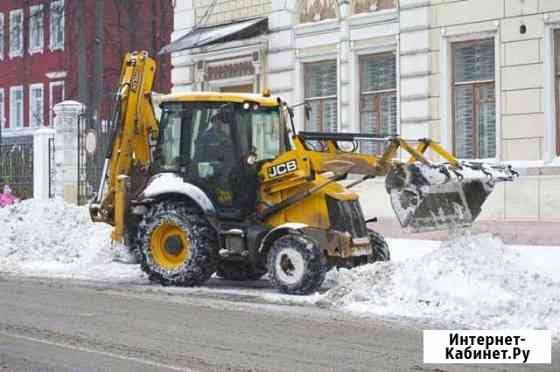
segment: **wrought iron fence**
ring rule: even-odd
[[[82,114],[78,121],[78,204],[86,204],[95,194],[99,188],[106,153],[110,143],[111,130],[112,126],[110,120],[101,120],[91,121],[89,126],[86,116]],[[89,131],[95,133],[96,143],[95,150],[90,154],[86,148],[86,136]]]
[[[4,185],[8,185],[16,196],[21,199],[33,198],[33,144],[32,140],[24,140],[17,143],[0,145],[0,188],[3,189]]]

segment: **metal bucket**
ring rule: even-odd
[[[459,173],[449,172],[448,168],[436,168],[415,164],[399,164],[387,174],[386,183],[387,191],[389,192],[392,206],[401,225],[406,232],[422,232],[453,229],[470,226],[480,214],[483,205],[493,189],[495,181],[481,170],[479,179],[471,169],[469,178],[461,177]],[[429,172],[425,171],[429,168]]]

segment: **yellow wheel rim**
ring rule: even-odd
[[[154,230],[151,236],[151,241],[150,245],[152,256],[156,264],[161,267],[167,269],[177,269],[186,262],[190,256],[190,242],[185,231],[175,224],[171,223],[163,223]]]

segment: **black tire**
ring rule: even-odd
[[[254,263],[243,261],[221,261],[218,265],[216,274],[223,279],[227,280],[236,281],[248,281],[259,280],[267,272],[266,268],[261,268],[257,267]]]
[[[303,295],[317,291],[323,282],[328,268],[326,256],[316,241],[310,237],[300,234],[286,234],[275,240],[268,255],[268,269],[270,276],[271,283],[283,293]]]
[[[370,243],[372,251],[372,255],[368,259],[368,263],[371,263],[379,261],[390,261],[390,252],[389,247],[387,242],[383,236],[377,232],[370,229],[368,229],[368,233],[370,237]]]
[[[215,255],[217,244],[217,240],[213,231],[205,219],[195,211],[188,208],[178,202],[161,202],[151,207],[143,217],[138,227],[138,236],[137,241],[142,254],[141,269],[147,273],[150,280],[164,285],[195,286],[201,285],[207,281],[215,271]],[[158,263],[157,255],[152,250],[152,237],[157,228],[163,225],[174,225],[188,237],[188,252],[182,262],[175,267],[170,268]]]

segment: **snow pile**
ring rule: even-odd
[[[443,243],[439,248],[418,259],[399,262],[376,263],[351,270],[340,270],[335,280],[338,284],[328,291],[317,304],[322,306],[335,308],[343,311],[422,318],[430,318],[480,329],[509,328],[540,328],[551,329],[556,335],[560,335],[560,283],[523,262],[517,252],[489,234],[475,235],[464,235]]]
[[[560,166],[560,157],[557,157],[555,158],[546,164],[546,165],[553,166]]]
[[[74,277],[84,279],[96,279],[137,278],[141,276],[138,266],[120,264],[113,261],[114,250],[111,246],[110,237],[110,227],[105,224],[91,222],[86,208],[70,205],[61,200],[47,200],[43,201],[30,199],[5,208],[0,208],[0,271],[9,273],[44,276]]]

